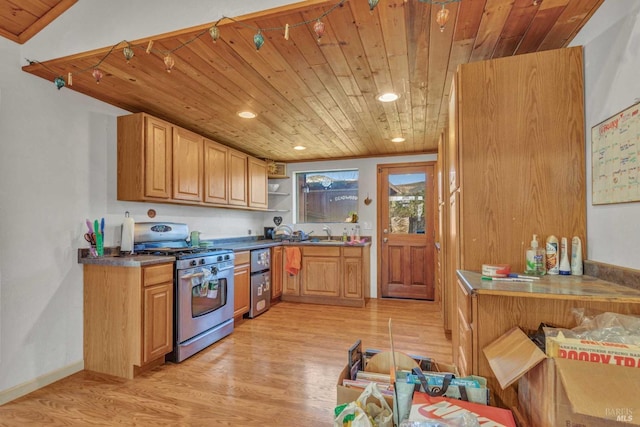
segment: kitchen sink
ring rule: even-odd
[[[300,243],[311,244],[323,244],[332,245],[343,244],[344,242],[340,240],[328,240],[325,239],[321,240],[308,240]]]

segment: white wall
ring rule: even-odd
[[[431,155],[401,156],[385,158],[372,158],[319,162],[306,162],[287,164],[287,174],[291,179],[271,181],[282,185],[279,191],[288,193],[292,196],[295,192],[294,173],[302,171],[318,171],[348,169],[357,169],[359,173],[359,183],[358,220],[362,236],[372,236],[371,257],[371,287],[370,294],[373,298],[377,297],[377,231],[376,213],[377,199],[377,164],[384,164],[429,161],[435,161],[438,155],[432,154]],[[274,226],[273,216],[282,216],[284,224],[293,224],[295,230],[302,230],[308,233],[313,231],[315,236],[320,236],[324,235],[322,228],[324,224],[299,223],[294,225],[293,211],[285,213],[274,213],[269,215],[265,222],[265,226]],[[332,236],[341,236],[345,225],[349,232],[352,226],[348,223],[331,223],[327,224],[331,229]],[[294,197],[290,196],[278,201],[276,207],[291,208]],[[363,203],[367,195],[372,199],[372,203],[368,206]],[[370,224],[371,228],[367,228],[365,224]],[[272,198],[281,196],[270,196]]]
[[[193,229],[202,230],[204,239],[210,235],[224,237],[246,235],[248,229],[261,230],[265,215],[246,211],[116,202],[116,117],[126,112],[66,89],[58,91],[52,83],[23,72],[24,58],[42,60],[114,44],[123,39],[134,39],[217,20],[222,14],[233,16],[285,3],[274,0],[231,2],[209,0],[134,2],[122,0],[107,1],[85,0],[78,2],[61,17],[23,46],[0,37],[0,404],[82,368],[82,268],[77,262],[77,248],[87,246],[82,237],[85,230],[84,219],[106,217],[105,244],[111,246],[119,243],[119,227],[126,209],[139,221],[145,219],[148,208],[158,211],[157,221],[184,221]]]
[[[585,56],[585,90],[587,190],[587,258],[593,260],[640,270],[640,202],[592,206],[591,145],[591,128],[616,113],[640,101],[640,3],[636,0],[606,0],[601,7],[574,40],[571,45],[583,45]]]

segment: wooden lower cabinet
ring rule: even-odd
[[[234,317],[240,317],[249,312],[250,308],[250,251],[243,251],[235,253],[234,284]]]
[[[461,283],[457,280],[456,295],[457,301],[456,314],[458,327],[455,329],[453,337],[453,352],[454,362],[458,367],[461,376],[468,376],[472,371],[472,341],[473,335],[471,327],[472,321],[471,315],[472,311],[472,299],[469,293]]]
[[[284,255],[283,257],[284,249],[280,246],[276,246],[271,249],[271,284],[272,296],[271,294],[272,301],[280,298],[283,292],[283,287]]]
[[[363,307],[369,294],[369,258],[370,254],[369,247],[321,246],[307,245],[299,247],[302,253],[301,271],[296,275],[292,276],[286,273],[283,276],[283,287],[282,300],[333,305],[341,305]],[[286,253],[283,260],[286,266]]]
[[[142,267],[131,267],[92,265],[84,265],[84,365],[85,369],[131,379],[138,373],[158,364],[164,363],[164,355],[173,351],[173,263],[168,263]]]
[[[457,283],[457,324],[454,328],[454,361],[457,365],[461,375],[477,375],[487,378],[487,385],[491,392],[491,401],[493,405],[512,409],[518,405],[517,389],[513,386],[502,390],[482,350],[516,325],[526,332],[537,330],[541,322],[565,328],[571,328],[576,325],[572,310],[582,308],[599,312],[610,312],[640,315],[640,291],[585,276],[544,276],[533,285],[516,283],[519,287],[509,292],[508,286],[496,290],[495,285],[483,283],[479,272],[460,271]],[[528,292],[525,287],[535,286],[536,290]],[[464,277],[469,287],[460,277]]]

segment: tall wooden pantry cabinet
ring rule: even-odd
[[[456,287],[456,269],[480,271],[482,264],[510,264],[512,271],[523,272],[525,251],[536,233],[542,247],[547,236],[567,237],[578,236],[585,242],[586,232],[586,207],[583,72],[582,47],[573,47],[460,65],[452,82],[449,112],[449,123],[443,148],[442,222],[446,228],[443,251],[444,259],[443,281],[445,300],[443,306],[452,330],[454,361],[463,373],[473,373],[474,362],[464,347],[472,338],[474,325],[464,324],[464,307],[458,307],[456,300],[467,301]]]

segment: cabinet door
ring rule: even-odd
[[[457,314],[458,326],[455,332],[456,336],[453,341],[456,348],[454,363],[458,366],[461,376],[466,376],[472,373],[472,361],[473,348],[472,343],[471,314],[471,295],[466,291],[464,286],[458,281],[456,281],[457,305]]]
[[[248,161],[248,181],[249,185],[248,189],[249,197],[249,205],[250,207],[266,209],[268,204],[267,197],[267,167],[266,162],[249,156]]]
[[[143,311],[144,315],[143,330],[143,364],[145,364],[159,358],[172,351],[173,347],[173,282],[168,282],[163,284],[144,288],[144,294],[143,301],[144,307]]]
[[[222,145],[209,140],[204,140],[204,201],[209,203],[228,204],[228,155],[229,149]]]
[[[172,126],[168,123],[145,115],[144,162],[144,196],[149,197],[167,199],[171,198],[172,192]]]
[[[173,198],[178,200],[193,201],[198,202],[203,200],[202,193],[203,182],[202,178],[203,174],[203,138],[195,133],[176,127],[173,132]]]
[[[250,308],[250,266],[247,264],[236,266],[234,272],[234,317],[238,317],[248,312]]]
[[[442,286],[446,288],[445,294],[448,298],[444,302],[444,309],[447,313],[447,317],[451,327],[454,331],[457,325],[456,294],[456,285],[457,279],[456,270],[460,268],[461,262],[460,257],[459,228],[460,224],[459,201],[459,191],[455,191],[450,197],[449,201],[446,205],[446,209],[448,214],[447,223],[446,244],[445,248],[446,258],[444,266],[445,272],[443,275],[444,282]],[[456,348],[454,345],[454,361],[455,357]],[[455,332],[453,338],[455,341]]]
[[[363,298],[362,292],[363,290],[363,264],[362,257],[355,258],[353,257],[345,257],[343,260],[343,289],[342,296],[346,298],[354,298],[359,299]]]
[[[229,204],[237,206],[247,206],[247,192],[248,188],[247,181],[247,163],[248,157],[246,154],[233,150],[229,150]]]
[[[458,119],[457,96],[457,86],[456,75],[454,75],[450,91],[449,106],[448,137],[446,142],[447,146],[446,151],[446,165],[444,171],[446,175],[444,188],[448,188],[449,193],[454,192],[459,185],[458,171],[459,169],[459,156],[458,133]]]
[[[283,291],[283,254],[284,250],[281,246],[277,246],[272,248],[271,259],[271,267],[272,299],[278,298],[282,295]]]
[[[301,295],[314,296],[331,296],[336,297],[340,295],[340,257],[310,257],[304,256],[302,262],[302,278]]]
[[[285,251],[283,249],[283,260],[282,264],[283,268],[282,277],[282,294],[285,295],[300,296],[300,288],[301,272],[295,275],[291,275],[283,270],[286,265],[287,256]]]

